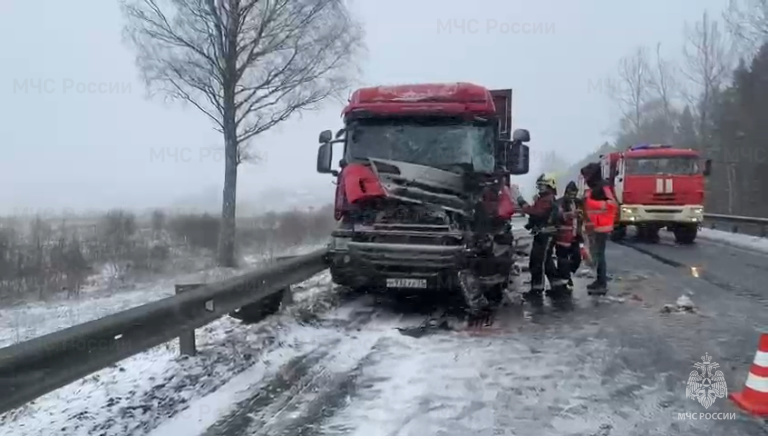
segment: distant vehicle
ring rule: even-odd
[[[626,235],[626,227],[630,225],[636,226],[641,239],[654,242],[658,240],[658,231],[665,227],[674,233],[677,243],[690,244],[694,242],[703,220],[705,177],[711,173],[711,159],[703,160],[697,150],[658,144],[644,144],[630,147],[624,151],[610,153],[601,157],[603,175],[613,187],[621,207],[618,212],[617,225],[612,236],[613,240],[622,240]],[[579,182],[583,185],[583,179]]]
[[[472,311],[477,311],[491,301],[498,300],[508,283],[515,254],[510,219],[514,212],[509,183],[510,175],[525,175],[529,169],[529,131],[520,129],[511,134],[512,89],[494,90],[468,83],[369,87],[355,91],[343,112],[345,126],[333,138],[330,130],[320,132],[317,171],[337,176],[335,217],[339,221],[329,248],[331,276],[336,284],[365,289],[459,290]],[[335,142],[345,145],[338,171],[332,165],[332,146]]]

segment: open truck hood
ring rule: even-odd
[[[421,165],[398,161],[371,158],[369,160],[371,168],[389,197],[413,203],[438,205],[448,210],[466,215],[469,214],[465,186],[465,176],[461,174]]]

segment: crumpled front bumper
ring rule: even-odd
[[[459,245],[421,245],[355,242],[348,242],[345,249],[334,248],[328,253],[332,263],[336,269],[354,272],[358,274],[372,277],[376,276],[433,278],[439,276],[444,272],[449,271],[455,272],[461,261],[464,247]]]

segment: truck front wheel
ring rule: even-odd
[[[696,225],[682,225],[676,227],[673,232],[677,243],[685,245],[689,245],[693,243],[697,235],[698,229]]]
[[[610,237],[612,241],[617,242],[622,241],[626,236],[626,226],[624,225],[616,225],[616,226],[612,232]]]

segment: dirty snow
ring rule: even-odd
[[[707,240],[728,244],[732,246],[765,253],[768,253],[768,238],[764,238],[755,236],[733,233],[712,229],[703,229],[698,232],[698,237]]]
[[[189,407],[191,401],[214,391],[242,372],[248,370],[253,374],[296,355],[301,346],[311,346],[322,335],[312,328],[302,326],[294,316],[300,310],[333,301],[334,296],[327,270],[297,286],[305,288],[295,295],[295,304],[284,312],[270,317],[257,325],[245,325],[234,319],[225,317],[197,330],[196,337],[199,353],[194,357],[179,357],[177,340],[153,348],[63,387],[19,408],[0,415],[0,435],[135,435],[144,434]],[[211,408],[204,403],[195,405],[193,409],[202,412]]]
[[[0,347],[4,347],[83,323],[167,297],[174,295],[174,283],[207,283],[226,279],[250,271],[274,257],[307,253],[323,246],[318,245],[294,247],[272,255],[249,255],[244,258],[244,266],[238,269],[216,268],[180,275],[151,284],[144,285],[134,289],[111,292],[107,291],[82,294],[79,299],[68,299],[23,303],[0,309]]]

